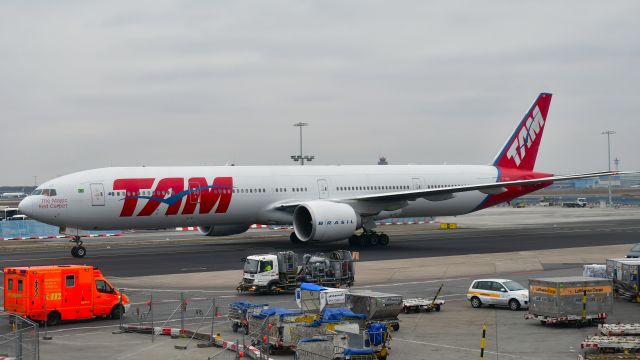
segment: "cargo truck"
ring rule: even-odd
[[[87,319],[100,316],[117,319],[129,309],[129,300],[126,295],[120,293],[105,279],[100,270],[92,266],[80,265],[55,265],[51,266],[9,267],[4,269],[4,308],[6,312],[22,316],[32,320],[42,322],[46,321],[48,325],[56,325],[61,321],[70,320]]]
[[[243,260],[244,264],[243,279],[236,289],[240,292],[271,293],[292,292],[304,282],[329,287],[338,288],[344,286],[351,287],[354,282],[354,269],[353,260],[350,252],[346,250],[338,250],[330,253],[305,254],[300,262],[297,254],[291,251],[279,252],[272,254],[252,255]]]
[[[603,323],[606,318],[613,308],[613,284],[611,280],[576,276],[577,277],[564,277],[529,279],[529,313],[525,315],[525,319],[539,320],[542,324],[557,323],[572,323],[578,325],[589,325],[597,323]]]

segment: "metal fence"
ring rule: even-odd
[[[208,334],[214,336],[216,323],[222,321],[219,305],[216,305],[216,297],[207,291],[190,291],[186,292],[133,290],[129,289],[120,289],[120,293],[124,293],[130,304],[123,300],[121,302],[120,330],[128,332],[137,332],[150,334],[153,342],[156,335],[171,335],[178,336],[183,335],[188,331]]]
[[[38,324],[27,319],[19,316],[4,312],[0,312],[0,322],[2,325],[2,329],[8,330],[0,334],[0,358],[26,360],[39,360],[39,328]]]

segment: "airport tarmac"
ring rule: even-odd
[[[392,244],[387,248],[359,249],[363,261],[357,264],[356,287],[399,294],[408,297],[431,297],[442,282],[447,303],[439,313],[401,314],[401,329],[393,335],[391,359],[457,359],[478,356],[482,322],[488,325],[486,359],[575,359],[582,339],[595,332],[595,328],[567,328],[542,326],[538,322],[523,320],[524,312],[490,308],[472,309],[466,300],[465,294],[472,279],[480,277],[507,277],[525,284],[530,277],[578,275],[585,263],[603,263],[606,258],[623,256],[633,243],[640,242],[640,209],[581,209],[535,208],[525,209],[497,208],[454,219],[437,219],[443,221],[454,221],[462,226],[457,230],[437,230],[435,225],[384,226],[379,229],[392,235]],[[242,299],[295,309],[293,295],[265,296],[239,295],[233,290],[241,275],[239,258],[250,254],[291,248],[285,231],[254,231],[247,235],[221,239],[201,238],[196,233],[144,232],[117,238],[95,239],[88,240],[89,256],[79,261],[67,255],[67,245],[57,241],[26,241],[2,246],[1,266],[65,263],[86,263],[100,266],[105,275],[140,303],[149,293],[168,310],[175,306],[180,290],[195,290],[186,294],[201,299],[215,298],[224,316],[228,302]],[[152,344],[150,335],[134,334],[112,334],[120,322],[113,320],[99,320],[68,323],[49,329],[54,340],[40,342],[42,359],[84,359],[88,356],[97,359],[156,359],[160,358],[205,359],[220,350],[216,349],[198,349],[193,342],[184,350],[175,350],[174,345],[186,345],[188,340],[157,336]],[[610,321],[640,322],[640,305],[617,299]],[[220,321],[215,328],[227,340],[238,338],[227,323]],[[345,244],[335,243],[307,248],[295,247],[298,252],[343,248]],[[191,329],[210,326],[197,319],[188,319],[185,325]],[[206,310],[207,299],[192,304]],[[7,325],[0,323],[0,333],[4,333]],[[166,326],[177,325],[174,317]],[[291,359],[291,355],[274,358]]]

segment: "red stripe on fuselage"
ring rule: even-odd
[[[512,201],[514,199],[549,186],[553,184],[553,182],[548,182],[539,184],[512,186],[506,186],[507,191],[503,193],[495,195],[490,195],[478,209],[478,210],[490,207],[500,203]],[[511,168],[506,168],[498,167],[500,175],[498,182],[524,180],[535,179],[552,176],[552,174],[522,170]]]

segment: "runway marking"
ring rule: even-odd
[[[402,341],[417,344],[439,347],[447,348],[451,349],[468,351],[473,352],[478,352],[478,348],[468,348],[448,345],[431,343],[413,340],[401,339],[394,336],[393,340]],[[504,353],[500,353],[489,351],[485,351],[485,353],[496,354],[494,355],[509,357],[513,358],[528,359],[532,359],[534,358],[529,358],[517,355],[508,354]]]

